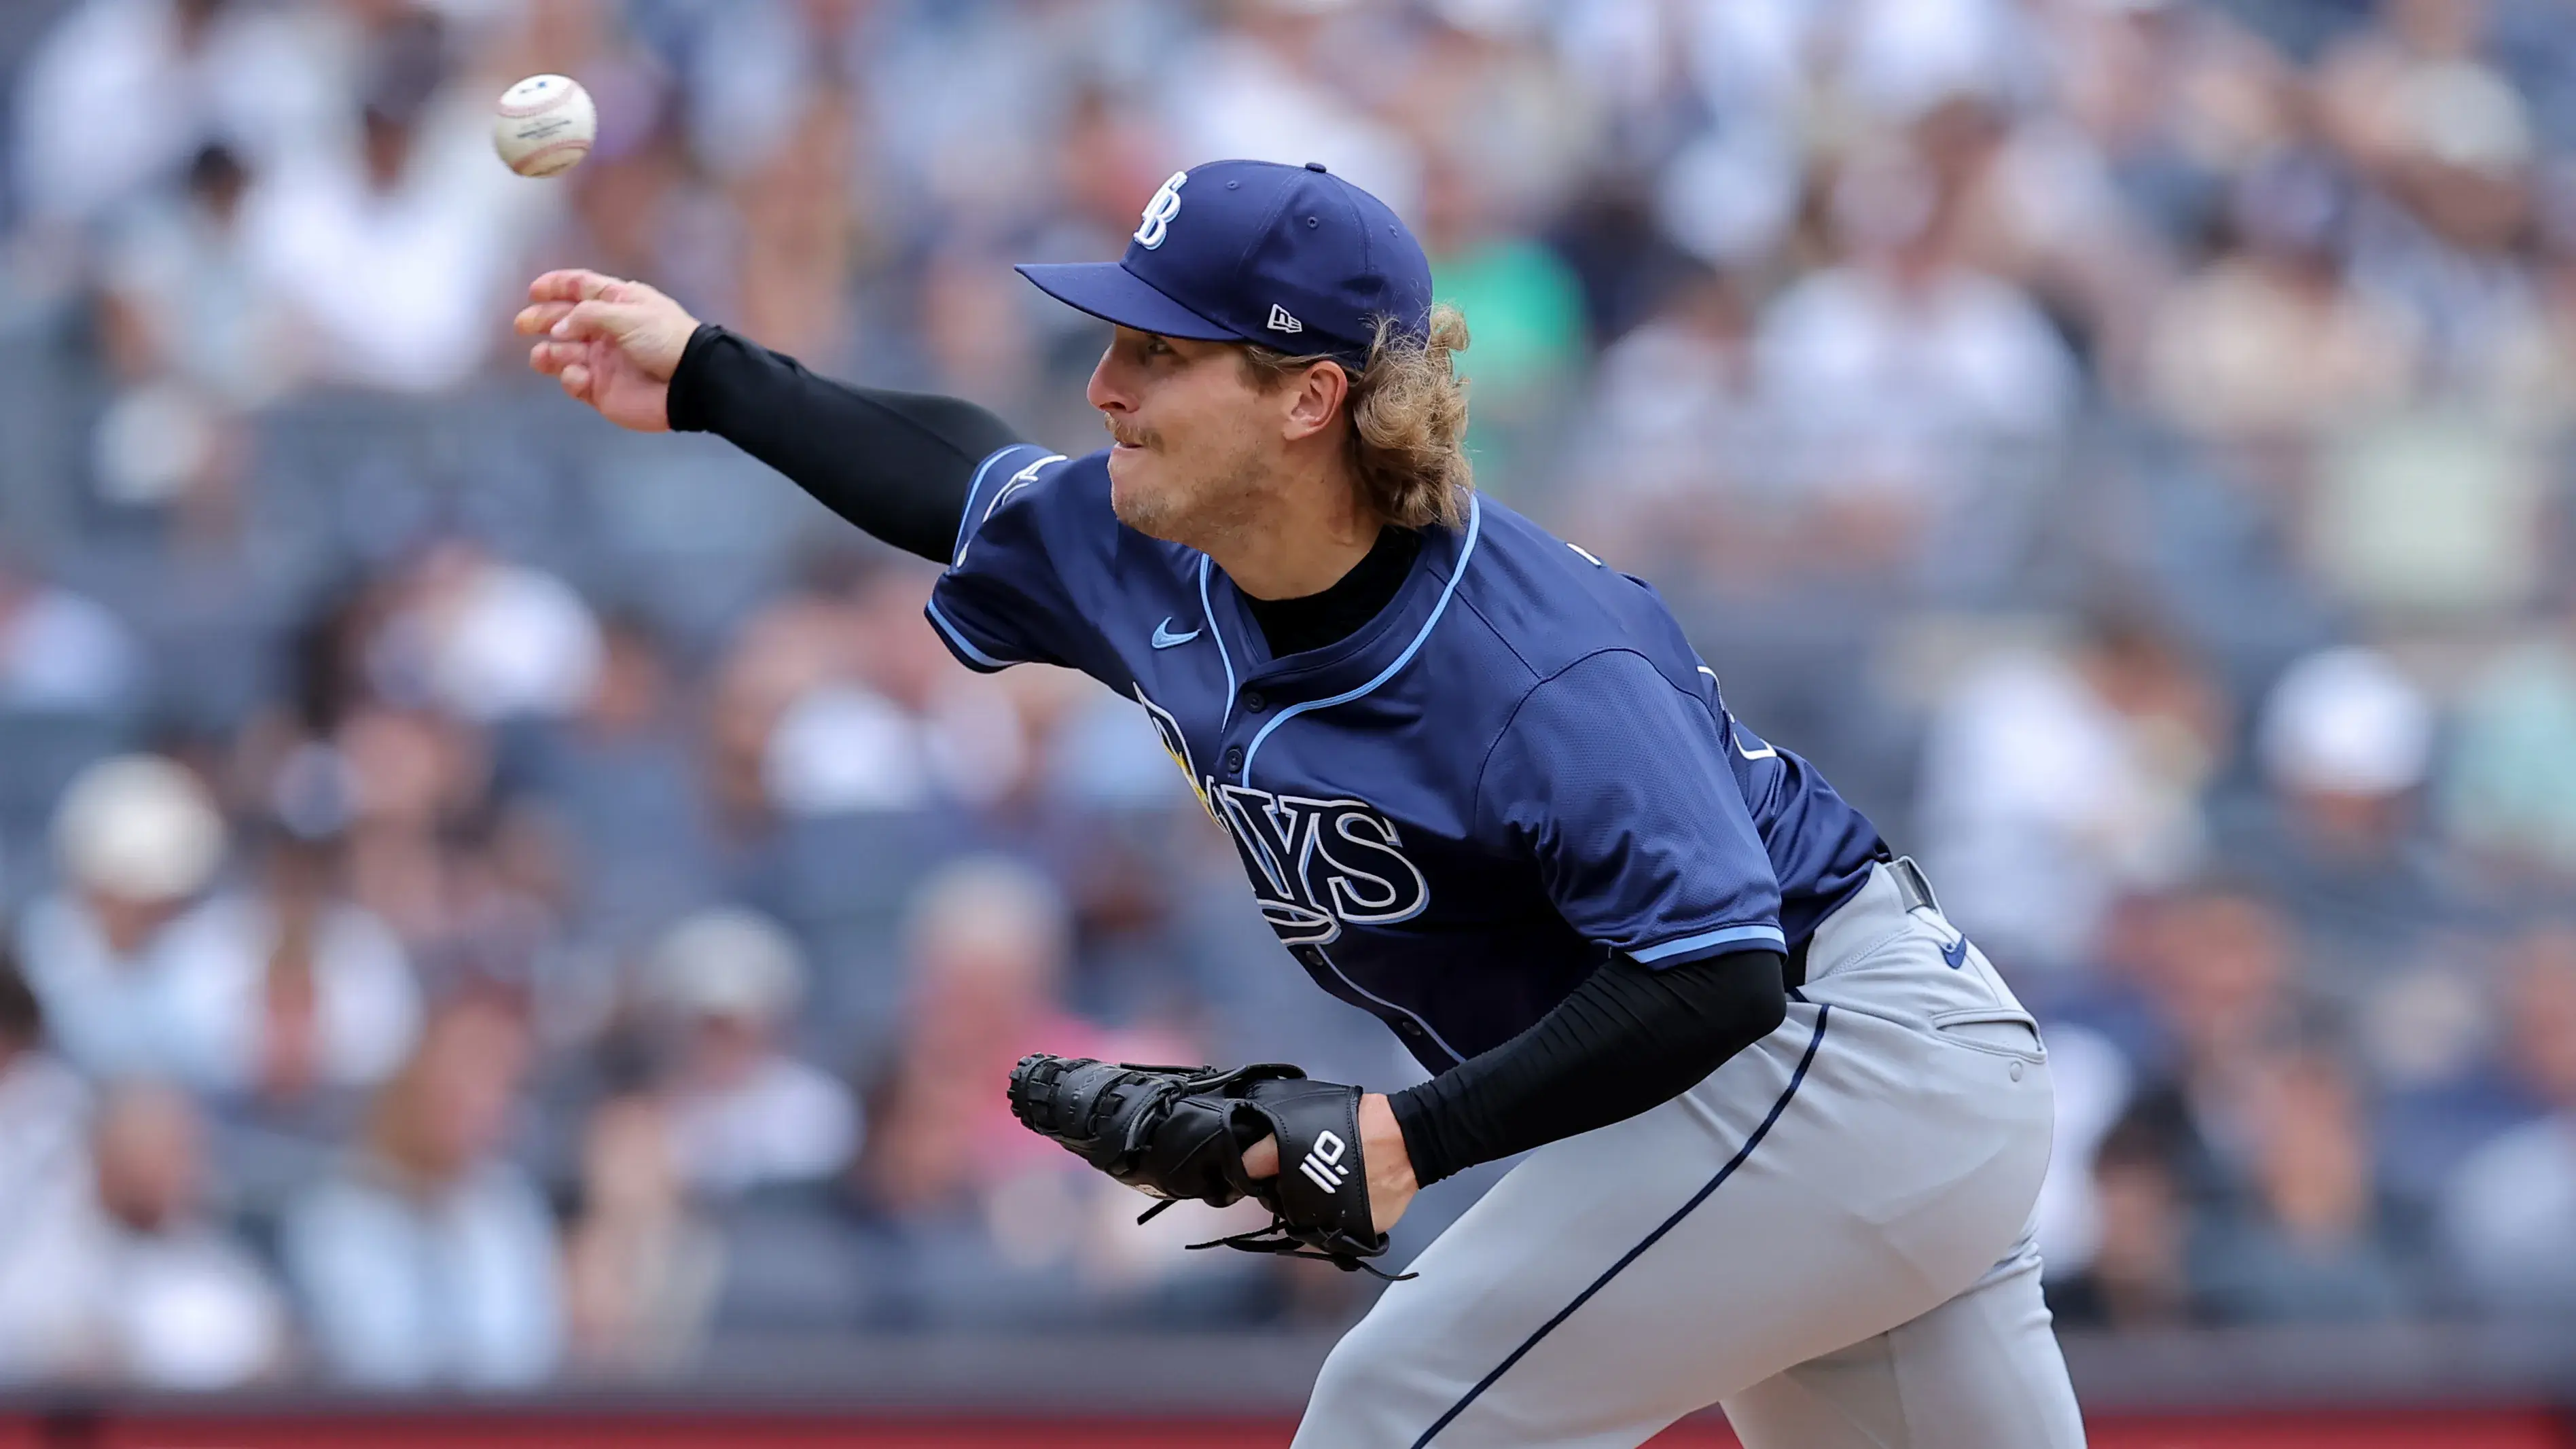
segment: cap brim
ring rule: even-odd
[[[1057,264],[1019,264],[1015,269],[1047,294],[1076,309],[1124,327],[1169,337],[1211,341],[1239,341],[1236,334],[1181,304],[1116,262]]]

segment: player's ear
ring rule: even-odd
[[[1342,408],[1348,393],[1348,377],[1339,364],[1325,361],[1311,365],[1282,389],[1288,404],[1283,423],[1284,436],[1291,442],[1313,435],[1329,427]]]

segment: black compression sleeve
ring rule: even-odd
[[[1757,949],[1655,970],[1618,954],[1523,1033],[1422,1085],[1392,1095],[1390,1101],[1418,1181],[1426,1185],[1463,1169],[1626,1119],[1674,1098],[1781,1023],[1786,1012],[1782,954]]]
[[[994,452],[1021,440],[1005,423],[974,403],[952,398],[863,388],[815,376],[791,358],[710,324],[697,328],[670,380],[667,409],[672,430],[714,432],[782,473],[847,521],[888,544],[944,564],[951,558],[975,467]]]

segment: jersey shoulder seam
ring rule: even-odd
[[[1672,683],[1645,653],[1628,644],[1609,644],[1597,647],[1578,656],[1554,671],[1535,678],[1508,712],[1481,759],[1470,796],[1473,819],[1480,819],[1484,806],[1483,781],[1490,768],[1491,760],[1516,723],[1520,713],[1542,688],[1591,660],[1608,654],[1621,653],[1636,655],[1660,679],[1677,692],[1693,698],[1688,691]],[[1523,667],[1530,667],[1526,659],[1522,657]],[[1515,649],[1515,658],[1521,657]]]
[[[1462,588],[1457,597],[1459,602],[1472,612],[1488,633],[1512,655],[1533,678],[1532,688],[1545,681],[1542,672],[1518,647],[1514,642]]]

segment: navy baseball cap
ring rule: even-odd
[[[1174,174],[1155,192],[1123,257],[1117,262],[1019,265],[1016,269],[1048,294],[1082,311],[1136,330],[1185,339],[1256,343],[1294,354],[1329,354],[1356,362],[1366,359],[1379,316],[1392,318],[1399,333],[1426,336],[1433,288],[1427,256],[1408,228],[1379,199],[1312,162],[1303,166],[1225,159]]]

